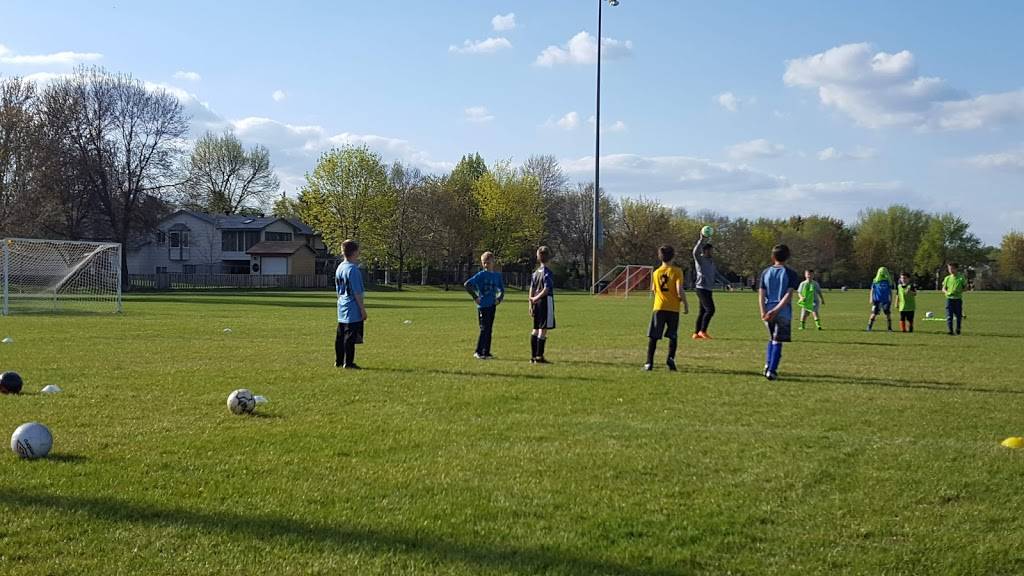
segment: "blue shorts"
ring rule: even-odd
[[[878,301],[874,301],[872,305],[872,313],[876,315],[883,313],[887,316],[891,314],[891,301],[883,302]]]
[[[775,342],[791,342],[791,318],[788,317],[776,316],[773,320],[765,322],[771,340]]]

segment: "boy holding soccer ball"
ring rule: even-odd
[[[672,263],[675,253],[672,246],[664,245],[659,248],[659,256],[662,264],[652,275],[652,290],[654,294],[654,309],[648,334],[649,339],[646,362],[643,369],[652,372],[657,343],[663,336],[669,340],[668,354],[666,363],[670,371],[676,371],[675,355],[677,350],[680,309],[681,303],[685,314],[689,313],[689,307],[683,287],[683,271]]]
[[[335,366],[344,369],[356,370],[360,368],[355,362],[355,345],[363,343],[364,322],[367,316],[364,304],[364,289],[361,273],[358,267],[359,255],[359,244],[353,240],[346,240],[341,244],[344,260],[336,269],[336,289],[338,301],[338,323],[335,344],[336,359]]]
[[[710,322],[716,311],[713,292],[717,272],[712,254],[713,248],[709,240],[713,233],[713,227],[704,225],[692,254],[696,271],[695,288],[699,303],[699,310],[697,315],[695,328],[692,336],[693,340],[710,340],[708,333]]]
[[[481,263],[482,269],[464,283],[464,287],[473,299],[477,306],[480,332],[474,357],[481,360],[492,359],[491,346],[493,326],[497,306],[502,303],[505,290],[502,274],[494,271],[494,254],[488,250],[481,255]]]
[[[790,256],[790,249],[783,243],[772,248],[772,265],[761,273],[759,285],[759,306],[761,318],[768,330],[770,339],[766,351],[766,361],[763,373],[764,377],[770,381],[776,380],[778,368],[781,360],[783,343],[791,341],[792,310],[791,305],[792,298],[800,283],[799,274],[785,265]]]
[[[531,335],[531,364],[547,364],[545,352],[548,331],[555,328],[554,301],[554,285],[552,272],[546,265],[550,257],[550,252],[548,246],[541,246],[537,251],[537,258],[539,266],[532,276],[529,294],[529,313],[533,320],[533,328]]]

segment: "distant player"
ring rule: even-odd
[[[955,320],[955,334],[960,336],[963,316],[963,294],[967,286],[967,280],[965,276],[959,272],[958,264],[954,262],[950,262],[947,267],[949,275],[944,278],[942,285],[942,290],[946,297],[946,317],[948,332],[949,335],[954,335],[954,318]]]
[[[777,374],[782,355],[783,343],[791,341],[791,327],[792,317],[791,300],[800,283],[799,274],[785,265],[790,256],[790,250],[787,245],[780,244],[772,248],[772,265],[761,273],[759,287],[759,307],[761,318],[768,330],[770,339],[766,351],[766,361],[763,373],[766,379],[773,381],[777,379]]]
[[[654,294],[654,307],[648,334],[649,339],[646,363],[643,370],[649,371],[653,370],[654,358],[658,340],[664,337],[670,341],[666,363],[670,371],[677,371],[675,359],[678,342],[678,332],[681,303],[684,313],[688,314],[689,307],[683,285],[683,271],[671,263],[675,254],[673,246],[664,245],[659,248],[659,256],[662,264],[652,275],[652,290]]]
[[[887,321],[887,328],[889,332],[893,332],[891,313],[892,289],[893,291],[892,280],[890,273],[886,267],[880,267],[877,272],[872,284],[871,290],[869,296],[869,300],[872,306],[872,310],[867,327],[867,331],[872,331],[874,323],[878,315],[884,313]]]
[[[364,289],[361,273],[358,267],[359,255],[359,244],[352,240],[346,240],[341,244],[344,260],[336,269],[336,289],[338,301],[338,324],[335,343],[336,361],[334,366],[343,368],[356,370],[360,368],[355,362],[355,346],[363,343],[364,325],[367,316],[364,304]]]
[[[696,274],[695,289],[699,302],[699,306],[694,333],[692,337],[695,340],[710,340],[711,338],[708,333],[709,324],[716,311],[714,300],[713,291],[716,274],[716,267],[712,255],[713,247],[702,231],[700,236],[693,250],[693,256]]]
[[[804,330],[808,314],[812,314],[817,330],[823,330],[820,318],[820,306],[825,303],[822,291],[820,285],[815,279],[815,270],[807,269],[804,274],[805,279],[799,286],[797,293],[798,295],[798,304],[801,308],[800,315],[800,330]]]
[[[913,284],[909,273],[903,271],[900,275],[897,286],[896,299],[897,308],[900,315],[900,324],[901,332],[910,333],[914,333],[917,287]]]
[[[502,274],[494,271],[494,254],[489,251],[481,254],[481,263],[482,269],[465,282],[464,286],[472,297],[477,306],[480,333],[478,339],[474,358],[484,360],[493,358],[491,351],[492,332],[497,306],[502,303],[505,291]]]
[[[550,257],[550,249],[546,246],[541,246],[537,251],[537,258],[539,266],[532,276],[529,297],[529,306],[530,314],[533,319],[533,329],[531,335],[532,364],[547,364],[545,352],[548,331],[555,328],[554,297],[554,285],[552,272],[546,265]]]

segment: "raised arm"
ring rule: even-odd
[[[702,233],[699,237],[692,254],[695,260],[697,259],[702,251],[704,246],[707,242],[707,238],[705,238]]]

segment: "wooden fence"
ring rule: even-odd
[[[197,274],[167,273],[165,274],[129,274],[129,283],[131,291],[162,290],[195,290],[224,288],[233,289],[334,289],[334,275],[259,275],[237,274]]]

